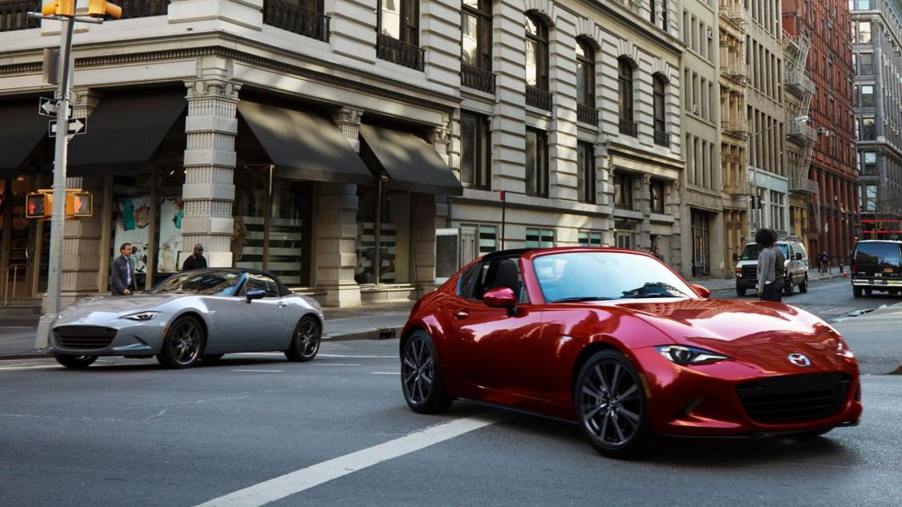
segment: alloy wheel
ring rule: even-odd
[[[433,388],[435,373],[435,363],[432,351],[428,343],[424,339],[415,338],[407,345],[402,365],[402,376],[405,395],[414,404],[421,404],[427,401]]]
[[[605,446],[618,447],[625,445],[639,432],[643,408],[639,390],[641,387],[636,377],[618,361],[608,359],[599,361],[585,377],[579,393],[580,407],[584,426]]]
[[[306,319],[298,326],[297,333],[298,348],[301,355],[305,358],[309,358],[315,356],[318,350],[319,344],[319,330],[316,322],[310,319]]]
[[[172,357],[179,365],[189,365],[196,361],[201,352],[201,333],[196,324],[190,320],[185,320],[178,323],[172,333],[169,345]]]

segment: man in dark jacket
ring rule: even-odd
[[[187,271],[206,268],[207,264],[206,260],[203,255],[204,247],[200,244],[196,244],[193,250],[193,254],[185,259],[182,267],[182,271]]]
[[[112,293],[116,295],[130,295],[135,292],[136,286],[134,269],[130,258],[132,254],[132,245],[129,243],[123,243],[120,247],[120,256],[114,259],[111,266],[111,275]]]

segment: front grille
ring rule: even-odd
[[[744,383],[737,386],[737,394],[748,416],[754,421],[764,423],[775,423],[798,422],[828,417],[840,411],[846,399],[851,381],[851,375],[836,373],[785,376]]]
[[[108,347],[115,337],[117,330],[111,328],[96,326],[61,326],[54,329],[54,335],[57,345],[67,348],[86,349],[98,349]]]
[[[742,266],[742,270],[741,274],[743,279],[757,279],[757,265],[746,265]]]

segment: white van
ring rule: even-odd
[[[791,295],[793,291],[793,286],[797,285],[801,293],[807,292],[809,264],[807,251],[801,242],[793,240],[780,240],[775,243],[785,258],[784,281],[784,295]],[[738,297],[743,297],[748,289],[757,289],[757,261],[761,248],[757,243],[747,243],[744,248],[741,256],[736,259],[737,263],[735,268],[736,290]]]

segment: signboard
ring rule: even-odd
[[[67,135],[78,135],[85,134],[87,130],[87,124],[85,119],[78,118],[74,118],[69,120],[68,124]],[[49,120],[49,137],[55,137],[58,129],[57,120]]]

